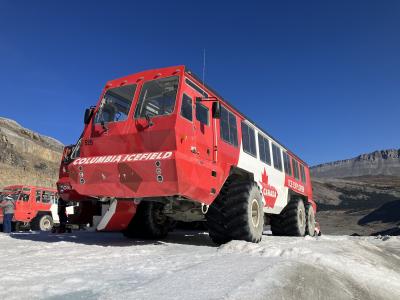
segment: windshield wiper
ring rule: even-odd
[[[149,113],[146,113],[145,116],[145,118],[148,124],[148,127],[150,127],[154,125],[154,123],[152,121]]]
[[[103,119],[100,123],[102,127],[105,131],[108,131],[109,130],[107,125],[108,124],[104,122],[104,121]]]

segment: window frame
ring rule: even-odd
[[[50,193],[52,192],[45,190],[43,190],[41,199],[41,203],[42,203],[46,204],[51,203]]]
[[[199,86],[189,79],[185,77],[185,82],[187,86],[188,86],[195,91],[201,94],[202,97],[208,98],[209,96],[207,92],[203,89],[199,87]]]
[[[242,120],[241,123],[242,142],[242,148],[244,152],[256,158],[257,158],[257,147],[255,135],[255,129],[246,122],[246,120]],[[244,126],[247,127],[248,143],[250,149],[248,150],[245,149],[244,137]],[[254,152],[253,154],[251,151],[251,138],[250,132],[251,130],[253,134]]]
[[[192,123],[193,123],[193,98],[186,94],[187,93],[182,93],[181,104],[180,109],[180,113],[179,113],[182,118]],[[182,110],[183,105],[184,101],[184,98],[185,96],[189,98],[191,102],[191,120],[190,120],[184,116],[183,117]]]
[[[300,169],[300,179],[302,183],[306,184],[307,180],[306,179],[305,167],[304,165],[300,163],[299,165]]]
[[[282,151],[281,147],[276,144],[277,143],[272,142],[272,152],[273,158],[272,156],[273,167],[277,170],[283,172],[283,166],[282,155]],[[275,157],[277,157],[278,161],[280,163],[280,167],[279,169],[276,165],[275,167]],[[277,156],[274,150],[274,145],[277,150],[278,148],[279,154]]]
[[[285,174],[292,177],[293,175],[293,171],[291,163],[291,156],[285,151],[282,152],[283,157],[283,161],[284,169]],[[289,169],[287,170],[286,162],[288,162]],[[284,159],[287,158],[287,160]],[[291,172],[288,172],[289,171]]]
[[[203,103],[196,102],[195,107],[195,117],[197,121],[199,121],[200,124],[202,124],[206,126],[210,126],[210,116],[209,111],[210,111],[208,107],[202,104]],[[204,123],[200,121],[197,117],[198,106],[200,106],[206,110],[207,112],[207,124]]]
[[[272,166],[271,151],[270,145],[271,143],[269,139],[261,134],[262,133],[258,132],[258,148],[260,161],[270,166]],[[265,146],[268,146],[268,150],[269,156],[268,154],[269,161],[264,161],[262,156],[261,155],[261,148],[260,138],[262,143],[262,144],[264,147],[264,150],[266,150],[266,148]],[[265,152],[266,154],[266,151]]]
[[[228,109],[223,105],[221,105],[221,118],[219,119],[220,125],[220,139],[228,144],[237,148],[238,146],[238,137],[237,120],[236,115]],[[224,109],[227,113],[228,132],[229,140],[226,140],[223,135],[222,132],[222,112]],[[236,139],[233,141],[231,141],[231,121],[230,123],[231,117],[230,119],[231,115],[234,119],[235,121],[235,135]]]
[[[171,75],[173,76],[160,77],[142,82],[138,91],[137,101],[135,102],[135,106],[133,112],[133,118],[134,120],[145,119],[146,117],[139,116],[141,115],[136,116],[136,111],[138,108],[139,103],[141,94],[146,83],[151,82],[158,80],[163,79],[174,77],[178,77],[178,84],[175,97],[174,106],[171,112],[171,113],[159,115],[155,115],[151,117],[151,119],[161,117],[165,117],[170,116],[174,114],[177,108],[177,100],[179,96],[180,92],[181,82],[181,76],[177,75]]]
[[[42,194],[43,190],[36,190],[35,193],[35,199],[36,203],[39,203],[43,201],[41,201],[42,197]],[[38,200],[38,196],[39,194],[39,198]]]
[[[130,83],[128,84],[127,84],[115,87],[111,87],[105,90],[102,96],[98,107],[94,113],[93,116],[93,124],[97,125],[101,124],[101,121],[98,122],[98,115],[103,112],[102,109],[102,104],[105,98],[106,94],[114,89],[122,87],[131,86],[135,86],[134,90],[129,108],[128,112],[125,119],[123,120],[113,121],[103,122],[107,124],[114,123],[121,123],[126,121],[131,118],[130,117],[131,112],[133,108],[134,101],[137,93],[140,88],[139,89],[139,84],[135,83]]]
[[[299,163],[296,159],[292,158],[292,162],[293,176],[296,180],[300,180],[300,176]],[[297,178],[296,175],[296,171],[294,170],[297,170]]]

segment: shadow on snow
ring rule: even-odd
[[[64,242],[75,243],[87,245],[94,245],[106,247],[110,246],[115,247],[125,247],[149,245],[177,244],[197,246],[207,246],[216,247],[209,237],[208,234],[203,231],[192,231],[177,230],[170,233],[166,238],[161,240],[139,239],[131,239],[127,238],[121,233],[96,232],[84,231],[73,231],[72,233],[56,234],[48,232],[17,232],[12,234],[11,237],[15,239],[32,241],[37,242],[55,243]]]

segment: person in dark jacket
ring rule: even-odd
[[[15,199],[10,195],[8,195],[4,197],[0,205],[3,211],[3,232],[6,233],[11,233],[12,225],[12,220],[14,215],[15,207]]]
[[[67,206],[68,206],[66,201],[65,201],[60,197],[58,201],[58,212],[60,225],[57,231],[59,233],[65,233],[66,231],[66,226],[68,222],[68,217],[66,211]]]

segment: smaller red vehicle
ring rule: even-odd
[[[49,188],[22,185],[6,186],[1,193],[1,195],[10,195],[16,200],[15,205],[16,205],[13,220],[16,224],[16,228],[28,228],[35,230],[48,231],[52,229],[54,223],[59,223],[58,208],[58,195],[57,190]],[[1,209],[0,212],[0,223],[3,224],[3,214]],[[67,213],[74,213],[69,211],[72,207],[67,209]]]

